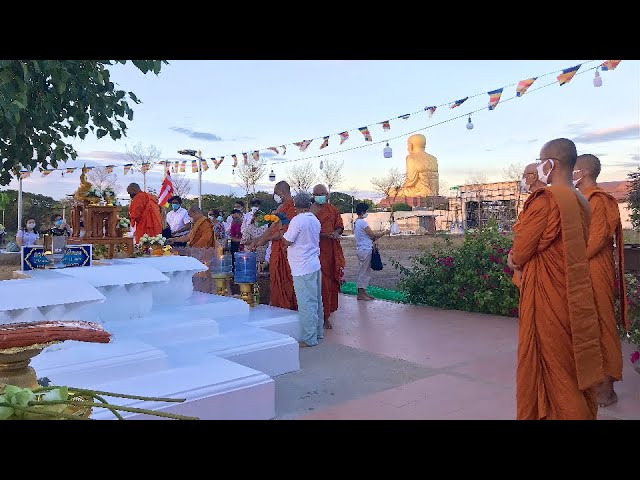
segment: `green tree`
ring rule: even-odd
[[[352,197],[354,210],[356,204],[363,202],[369,204],[369,211],[372,211],[375,207],[374,201],[367,199],[358,199],[348,194],[341,192],[331,192],[331,204],[337,208],[341,214],[344,213],[351,213],[352,205]]]
[[[62,214],[62,204],[51,197],[43,195],[27,192],[23,192],[23,214],[22,218],[24,223],[29,218],[35,218],[37,225],[37,229],[41,230],[50,226],[51,222],[50,218],[52,214],[57,213]],[[4,192],[10,198],[6,210],[6,220],[5,227],[7,232],[15,233],[18,229],[17,222],[17,203],[18,192],[15,190],[8,190]]]
[[[628,173],[628,177],[630,184],[628,198],[628,207],[631,211],[630,218],[634,230],[640,231],[640,166],[637,171]]]
[[[116,85],[110,79],[109,66],[119,63],[126,64],[127,60],[103,61],[74,60],[0,60],[0,157],[2,164],[0,171],[0,185],[7,185],[13,175],[17,175],[21,167],[44,168],[50,165],[57,169],[59,162],[77,158],[77,153],[67,139],[76,138],[85,139],[91,130],[100,139],[108,134],[114,140],[126,135],[127,125],[123,119],[133,120],[133,112],[126,99],[130,99],[137,104],[141,102],[134,93],[116,89]],[[133,64],[145,74],[150,71],[158,75],[165,60],[132,60]]]
[[[2,223],[4,226],[5,222],[5,211],[9,205],[10,200],[9,195],[5,192],[0,192],[0,210],[2,210]]]
[[[412,211],[412,207],[405,203],[399,202],[398,203],[394,203],[392,206],[392,211]]]

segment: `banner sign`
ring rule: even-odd
[[[64,250],[60,263],[66,267],[78,267],[91,266],[92,262],[92,245],[67,245]],[[33,246],[29,247],[22,247],[21,254],[21,270],[26,271],[45,268],[53,266],[52,261],[45,255],[44,246]]]
[[[66,267],[78,267],[91,266],[92,254],[92,244],[86,245],[67,245],[61,261]]]
[[[44,246],[31,246],[29,247],[23,246],[21,250],[21,271],[27,271],[35,269],[44,268],[50,264],[49,259],[44,254]]]

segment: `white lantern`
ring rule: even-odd
[[[387,142],[386,146],[383,151],[384,157],[385,158],[391,158],[392,156],[392,149]]]
[[[594,87],[601,87],[602,85],[602,79],[597,69],[595,72],[595,76],[593,80],[593,83]]]
[[[469,115],[467,126],[466,124],[466,128],[469,130],[471,130],[475,127],[474,126],[471,120],[471,118]]]
[[[269,177],[268,177],[271,182],[274,182],[276,178],[276,176],[273,170],[272,169],[269,175]]]

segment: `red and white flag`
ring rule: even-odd
[[[158,199],[158,204],[161,206],[169,206],[169,200],[173,195],[173,190],[174,192],[172,181],[170,175],[169,169],[165,169],[165,177],[162,183],[159,194]]]

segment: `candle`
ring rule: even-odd
[[[212,275],[222,274],[226,274],[228,275],[232,274],[232,259],[231,255],[227,253],[228,254],[217,255],[212,257],[210,270]]]
[[[257,283],[257,256],[256,252],[235,252],[235,262],[234,279],[235,283]]]

